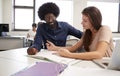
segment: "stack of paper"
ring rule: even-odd
[[[75,59],[62,57],[56,54],[56,51],[53,51],[43,50],[41,51],[35,55],[27,55],[27,56],[39,59],[44,59],[48,60],[59,63],[69,64],[73,64],[82,60],[77,60]]]
[[[51,62],[37,62],[36,64],[26,69],[21,70],[23,71],[18,72],[11,76],[57,76],[68,66],[64,64],[60,64]]]

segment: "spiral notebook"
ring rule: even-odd
[[[27,68],[28,69],[24,69],[10,76],[58,76],[63,70],[64,72],[64,69],[68,66],[64,64],[55,63],[51,62],[37,62],[36,64],[32,66]]]

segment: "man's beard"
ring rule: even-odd
[[[47,23],[50,28],[56,28],[57,26],[57,22],[55,21],[56,22],[51,22]]]

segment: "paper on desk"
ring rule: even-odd
[[[93,68],[84,68],[72,66],[68,66],[64,71],[65,72],[63,72],[58,76],[120,76],[120,71],[109,70],[107,69]]]
[[[62,57],[58,55],[54,54],[57,52],[55,51],[41,50],[43,51],[41,51],[35,55],[27,55],[27,56],[39,59],[44,59],[49,60],[54,62],[67,64],[71,64],[71,65],[80,61],[82,60],[77,60],[75,59]]]

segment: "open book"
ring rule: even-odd
[[[44,49],[43,48],[40,52],[35,55],[26,55],[29,57],[37,58],[38,59],[42,59],[55,62],[59,63],[70,64],[71,64],[71,65],[81,61],[82,60],[80,60],[69,58],[62,57],[56,54],[56,51],[49,51]]]

